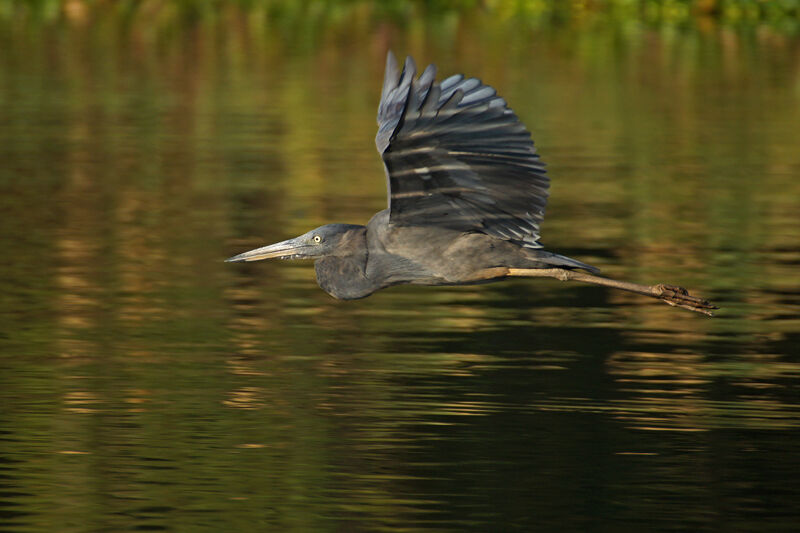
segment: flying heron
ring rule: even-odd
[[[414,59],[407,57],[401,73],[394,55],[389,51],[378,114],[377,148],[386,169],[389,208],[376,213],[366,225],[328,224],[288,240],[242,253],[226,260],[232,262],[270,259],[314,259],[318,285],[334,298],[346,300],[366,297],[378,290],[398,284],[457,285],[490,282],[514,276],[546,277],[582,281],[652,296],[672,305],[711,315],[715,307],[707,301],[690,295],[684,288],[661,284],[646,286],[597,276],[598,269],[579,261],[545,250],[540,242],[540,229],[548,195],[549,179],[526,128],[492,87],[458,74],[437,83],[435,65],[429,65],[417,79]]]

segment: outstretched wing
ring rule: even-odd
[[[548,194],[549,180],[527,130],[492,87],[482,84],[480,80],[459,75],[452,76],[439,83],[435,81],[436,67],[430,64],[416,80],[416,65],[409,56],[400,74],[395,56],[389,51],[378,117],[377,147],[385,165],[388,183],[390,222],[402,225],[433,225],[463,231],[477,231],[539,249],[539,226],[543,218]]]

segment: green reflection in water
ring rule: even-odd
[[[799,181],[800,68],[797,38],[766,25],[750,31],[710,22],[688,27],[574,22],[557,25],[471,11],[400,20],[358,7],[313,18],[270,15],[234,6],[204,14],[147,21],[142,11],[70,8],[51,18],[2,18],[0,69],[0,239],[6,259],[0,264],[0,516],[5,529],[318,530],[597,528],[638,530],[645,523],[666,529],[787,528],[796,522],[798,447]],[[494,84],[530,128],[553,177],[553,193],[543,233],[548,246],[598,265],[613,278],[684,283],[724,306],[711,321],[631,295],[538,279],[460,288],[396,287],[358,302],[335,302],[317,288],[309,264],[225,265],[223,257],[333,221],[363,223],[386,202],[382,169],[373,148],[374,116],[386,50],[437,62],[443,75],[462,70]]]

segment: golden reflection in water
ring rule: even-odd
[[[163,266],[169,254],[160,242],[160,232],[154,232],[149,224],[141,224],[141,220],[153,216],[163,210],[162,202],[158,195],[139,190],[127,185],[119,192],[114,226],[117,230],[117,245],[114,251],[118,269],[119,289],[123,295],[120,299],[118,317],[122,327],[133,329],[166,317],[165,305],[156,297],[162,284],[169,282],[155,274],[163,271]],[[148,355],[147,350],[140,347],[137,351],[144,356]]]
[[[63,400],[67,412],[84,414],[94,412],[97,410],[90,406],[102,403],[102,399],[98,398],[94,392],[82,391],[65,392]]]
[[[275,327],[275,317],[261,312],[263,292],[258,285],[244,285],[248,281],[238,277],[235,286],[227,287],[224,293],[225,300],[230,303],[233,312],[230,317],[227,327],[232,335],[231,342],[238,354],[256,356],[265,353],[265,347],[261,339],[261,333]],[[246,360],[238,358],[228,363],[233,366],[246,365]]]
[[[49,432],[37,445],[63,460],[45,464],[48,482],[30,481],[27,493],[58,501],[64,509],[109,503],[116,520],[136,516],[140,506],[178,496],[175,507],[212,507],[223,500],[256,502],[226,514],[257,522],[268,507],[302,530],[318,530],[297,502],[320,501],[319,487],[336,487],[326,501],[332,514],[354,512],[383,525],[452,497],[402,485],[429,476],[457,487],[464,466],[429,441],[474,450],[502,446],[516,436],[532,451],[540,445],[523,427],[500,431],[493,424],[535,422],[541,411],[599,414],[596,422],[616,435],[620,428],[686,433],[724,429],[797,429],[800,414],[790,390],[800,374],[787,343],[798,329],[797,224],[800,200],[796,143],[798,64],[793,44],[780,39],[707,29],[679,35],[639,28],[627,32],[519,33],[508,21],[460,17],[373,29],[369,18],[318,32],[323,46],[294,49],[266,16],[243,17],[231,6],[227,16],[167,30],[134,17],[124,32],[71,1],[64,24],[29,57],[18,58],[19,80],[35,80],[52,69],[53,85],[20,81],[20,109],[56,108],[57,117],[36,115],[44,131],[42,145],[64,138],[64,146],[42,158],[60,216],[45,229],[55,235],[53,288],[44,289],[53,312],[52,350],[60,360],[51,370],[47,357],[13,362],[41,378],[43,390],[24,390],[29,375],[21,371],[13,421],[25,446],[41,425]],[[383,57],[388,47],[440,63],[442,75],[464,70],[496,85],[532,130],[553,177],[553,196],[544,228],[547,244],[599,265],[610,276],[636,281],[680,283],[722,301],[719,319],[709,320],[622,292],[593,292],[546,279],[457,289],[393,288],[360,302],[335,302],[315,287],[312,265],[273,264],[239,268],[220,262],[237,249],[283,239],[328,221],[363,223],[385,204],[384,178],[372,141]],[[534,380],[573,387],[569,396],[557,388],[506,392],[506,380]],[[608,383],[605,397],[581,380],[594,363]],[[56,398],[54,411],[27,412],[43,392]],[[32,130],[17,125],[12,141],[23,143]],[[63,486],[90,487],[84,495],[64,494]],[[605,345],[574,341],[597,333]],[[426,464],[409,474],[409,458]],[[502,458],[487,455],[487,472]],[[96,528],[126,530],[110,521]],[[639,449],[618,455],[655,455]]]
[[[56,248],[59,256],[58,271],[56,281],[59,288],[57,295],[58,320],[61,331],[56,338],[59,344],[58,351],[61,356],[71,358],[87,356],[95,352],[93,344],[82,336],[96,326],[95,320],[101,303],[97,298],[101,290],[93,271],[100,254],[92,218],[85,208],[86,197],[92,197],[88,186],[84,181],[85,175],[80,169],[71,171],[68,191],[61,202],[64,207],[64,222],[58,234]]]
[[[57,271],[55,277],[54,307],[57,327],[53,340],[55,351],[62,360],[57,369],[68,377],[61,382],[59,412],[74,416],[59,416],[52,422],[59,436],[69,435],[56,445],[78,455],[90,448],[85,430],[86,417],[104,408],[105,399],[102,394],[91,390],[91,381],[82,373],[81,366],[97,358],[102,349],[95,338],[105,312],[103,285],[99,275],[104,261],[98,229],[103,225],[97,214],[103,211],[102,199],[92,175],[83,165],[92,158],[85,141],[90,137],[91,124],[80,116],[70,122],[66,135],[77,147],[64,158],[62,167],[65,177],[58,204],[62,210],[60,226],[55,234],[55,249],[57,256]],[[77,473],[58,467],[55,472],[56,477],[69,484]]]
[[[125,396],[122,401],[129,406],[125,409],[130,413],[141,413],[147,411],[152,401],[152,391],[145,389],[127,389],[125,392]]]
[[[728,363],[716,364],[705,355],[682,353],[619,352],[608,358],[607,365],[609,374],[615,378],[619,392],[626,394],[630,399],[614,401],[612,409],[617,410],[616,416],[636,429],[682,431],[699,431],[722,427],[781,428],[799,427],[797,406],[787,403],[778,396],[772,398],[760,392],[759,401],[755,401],[745,392],[739,394],[739,407],[730,401],[720,402],[709,398],[709,390],[716,380],[734,371],[741,379],[732,386],[764,390],[759,384],[766,380],[772,388],[778,379],[800,375],[800,365],[792,364],[778,365],[766,364],[763,355],[751,358],[744,354],[734,368]]]
[[[223,402],[225,406],[240,409],[261,409],[265,407],[264,389],[260,387],[247,387],[240,389],[231,391],[227,399]]]

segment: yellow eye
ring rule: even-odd
[[[313,241],[316,243],[320,243],[322,239],[321,238],[319,235],[315,235],[313,238]]]

